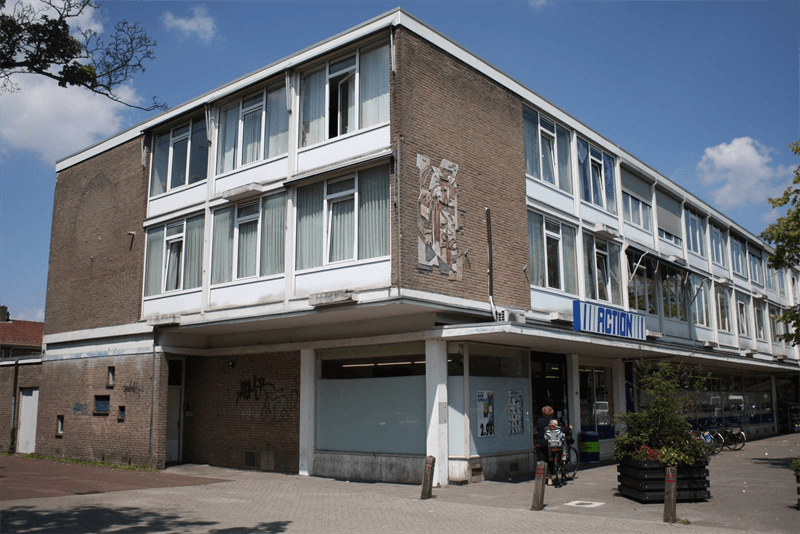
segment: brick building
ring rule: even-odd
[[[398,9],[268,66],[58,162],[39,409],[37,452],[162,466],[171,462],[194,462],[363,480],[419,482],[425,455],[436,456],[435,483],[475,481],[533,469],[533,424],[542,406],[550,403],[578,432],[597,432],[601,457],[613,454],[614,413],[635,410],[639,401],[631,386],[640,357],[701,364],[715,376],[690,418],[741,423],[752,436],[777,433],[798,402],[798,353],[775,338],[780,326],[771,316],[798,301],[797,272],[772,272],[765,264],[771,249],[745,229],[601,135],[403,11]]]

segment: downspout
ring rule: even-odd
[[[9,453],[16,453],[16,406],[18,383],[18,375],[19,363],[18,359],[14,359],[14,366],[13,380],[12,393],[10,438],[8,450]],[[13,347],[9,351],[9,357],[13,353]]]
[[[396,142],[396,162],[395,166],[396,182],[396,198],[395,203],[397,226],[397,279],[398,295],[399,297],[402,289],[401,279],[402,263],[402,247],[401,240],[402,236],[401,215],[400,204],[401,206],[400,183],[400,171],[401,167],[400,162],[400,138]]]
[[[155,394],[156,378],[155,374],[156,366],[156,352],[158,333],[154,326],[154,334],[153,338],[154,340],[152,356],[151,383],[151,404],[150,415],[149,434],[148,465],[153,468],[153,431],[154,409]]]
[[[496,322],[498,319],[498,315],[496,307],[493,300],[493,249],[491,223],[491,213],[489,208],[485,207],[487,231],[488,251],[488,267],[487,271],[489,287],[488,286],[489,298],[489,302],[492,312],[493,318]]]

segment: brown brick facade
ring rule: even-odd
[[[200,463],[237,468],[245,468],[245,451],[255,451],[260,458],[261,451],[274,452],[274,470],[280,472],[297,473],[299,469],[299,419],[300,357],[298,352],[245,356],[219,357],[210,358],[187,357],[184,406],[190,415],[184,417],[184,437],[183,458],[185,462]]]
[[[489,266],[486,207],[492,212],[494,300],[496,304],[526,309],[530,307],[529,283],[523,268],[529,263],[526,208],[524,144],[521,100],[495,83],[404,28],[398,28],[395,36],[397,69],[392,88],[392,140],[400,146],[401,197],[399,209],[402,228],[400,285],[405,287],[488,302],[489,292],[488,270]],[[436,269],[432,271],[419,268],[417,231],[419,186],[419,171],[416,165],[417,154],[427,155],[436,166],[444,158],[457,164],[459,223],[463,228],[458,235],[458,247],[461,252],[468,250],[462,280],[451,280]],[[397,245],[393,250],[396,282]]]
[[[45,334],[128,324],[140,319],[145,235],[141,227],[145,216],[148,190],[148,168],[142,165],[141,140],[137,138],[58,173],[55,193],[48,277]]]
[[[17,366],[17,386],[15,392],[14,383],[15,365],[3,365],[0,369],[0,451],[8,451],[12,440],[11,422],[12,406],[12,399],[16,397],[15,408],[15,428],[19,429],[20,401],[20,388],[41,388],[42,364],[22,364]]]

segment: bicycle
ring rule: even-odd
[[[579,460],[577,449],[569,444],[567,439],[558,429],[557,438],[552,440],[548,440],[548,454],[553,466],[553,480],[555,487],[559,487],[568,480],[573,480],[577,472]]]
[[[743,448],[746,442],[746,436],[741,427],[731,428],[726,424],[722,432],[723,445],[731,450],[739,450]]]

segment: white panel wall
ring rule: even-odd
[[[389,123],[376,128],[360,130],[350,135],[343,136],[322,144],[313,146],[297,153],[297,173],[301,173],[358,157],[365,154],[385,148],[390,147],[390,128]]]
[[[257,183],[261,184],[268,183],[284,179],[288,176],[288,157],[282,157],[269,162],[228,173],[220,177],[215,180],[215,190],[216,194],[220,194],[225,191],[251,183]]]
[[[377,261],[333,267],[298,273],[295,278],[295,297],[303,298],[315,293],[339,290],[358,289],[370,289],[388,287],[391,281],[391,263],[389,257]]]
[[[161,315],[170,315],[196,311],[200,310],[202,305],[202,290],[198,287],[197,289],[178,293],[169,293],[151,297],[147,297],[143,302],[142,311],[142,316],[145,318]]]
[[[240,282],[210,288],[209,303],[211,308],[236,305],[241,306],[280,301],[284,300],[285,286],[284,277],[263,280],[256,280]]]
[[[168,192],[155,198],[149,200],[148,207],[148,217],[152,217],[183,209],[192,206],[202,204],[206,198],[206,181],[202,181],[187,187]]]

